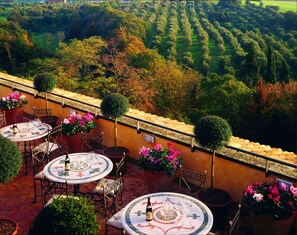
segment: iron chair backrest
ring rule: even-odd
[[[85,147],[90,151],[96,152],[95,151],[97,148],[98,150],[97,146],[98,148],[99,146],[99,152],[102,153],[103,151],[103,146],[104,134],[102,131],[101,134],[91,134],[89,133],[85,134],[81,134],[81,151],[83,152],[85,151]]]
[[[66,179],[64,183],[62,183],[54,182],[49,180],[45,178],[45,179],[43,182],[43,192],[44,190],[43,197],[43,206],[47,206],[53,199],[59,199],[59,197],[64,196],[68,197],[68,183]],[[49,197],[49,200],[46,199]]]
[[[36,109],[34,106],[33,114],[34,118],[38,118],[42,115],[48,116],[52,115],[52,108],[48,109]]]
[[[238,208],[234,217],[233,220],[229,221],[229,230],[228,234],[231,235],[237,235],[239,230],[239,224],[240,214],[241,208],[241,204],[238,204]]]
[[[107,211],[109,211],[111,215],[115,214],[117,208],[121,209],[123,204],[123,173],[125,162],[125,152],[124,155],[118,163],[116,163],[115,175],[115,179],[112,184],[107,186],[103,186],[103,201],[105,213],[105,216],[107,216]],[[117,203],[117,198],[119,193],[121,193],[121,205],[120,207]]]
[[[48,161],[48,155],[47,153],[48,145],[47,143],[43,145],[40,145],[40,147],[35,147],[35,148],[31,146],[31,154],[33,170],[33,173],[35,176],[41,166],[44,167]],[[37,163],[40,165],[37,170],[36,168],[36,164]],[[47,160],[45,164],[44,160]]]
[[[198,189],[202,188],[204,191],[205,194],[206,190],[206,179],[207,171],[205,170],[203,174],[199,173],[188,170],[182,169],[182,165],[180,168],[179,183],[179,191],[181,190],[182,184],[183,183],[184,183],[189,191],[189,194],[193,194],[196,190],[193,189],[193,185],[191,188],[190,184],[195,184],[198,188]]]
[[[6,126],[6,117],[5,112],[4,110],[1,114],[0,112],[0,128]]]
[[[48,156],[53,150],[54,144],[58,145],[59,149],[60,149],[60,153],[62,153],[62,123],[54,127],[50,130],[49,130],[48,134],[47,139],[46,138],[48,148],[47,151]]]

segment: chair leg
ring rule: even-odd
[[[37,197],[36,192],[37,194],[36,189],[36,181],[34,178],[34,202],[32,203],[36,203],[37,199]]]

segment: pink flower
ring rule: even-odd
[[[295,198],[296,196],[297,198],[297,188],[293,187],[295,186],[290,186],[290,190]]]
[[[263,196],[264,195],[260,194],[257,193],[253,195],[253,199],[254,197],[256,201],[259,202],[263,200]]]
[[[93,119],[93,115],[92,114],[88,112],[87,114],[86,112],[85,118],[88,122],[89,121]]]
[[[149,154],[150,150],[150,149],[143,146],[140,150],[139,153],[140,155],[145,157],[146,156]]]
[[[161,151],[163,148],[161,144],[156,144],[155,143],[154,148],[156,151]]]

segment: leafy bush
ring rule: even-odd
[[[124,96],[118,93],[113,93],[108,95],[103,99],[103,100],[101,104],[101,109],[103,113],[104,116],[114,119],[118,118],[124,115],[129,109],[129,103],[128,99]]]
[[[69,197],[64,198],[60,197],[59,199],[55,199],[52,203],[47,206],[43,208],[34,220],[29,230],[29,235],[37,235],[41,234],[45,235],[50,234],[61,234],[65,235],[82,234],[97,234],[101,227],[101,226],[97,221],[97,215],[94,210],[94,206],[88,202],[86,198],[82,197],[75,198]]]
[[[18,174],[21,168],[22,164],[22,156],[20,151],[17,145],[8,139],[0,135],[0,150],[1,148],[0,155],[0,182],[3,183],[8,183],[10,180],[12,178]]]
[[[50,73],[41,73],[36,76],[34,80],[34,88],[39,92],[49,92],[53,90],[56,84],[56,78]]]
[[[226,120],[218,116],[213,115],[209,115],[201,118],[197,123],[194,129],[195,138],[196,140],[202,147],[211,149],[212,151],[221,149],[222,148],[229,143],[230,138],[232,134],[231,128]]]

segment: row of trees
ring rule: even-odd
[[[225,30],[230,39],[240,43],[243,54],[238,53],[231,56],[224,55],[219,66],[222,70],[221,75],[208,72],[205,76],[194,70],[178,64],[173,60],[166,60],[154,50],[147,48],[142,39],[142,32],[147,26],[141,26],[141,20],[108,6],[92,6],[84,5],[76,12],[72,9],[65,10],[65,6],[61,7],[63,14],[58,10],[51,10],[55,16],[67,17],[69,21],[64,25],[60,25],[57,30],[65,29],[65,35],[69,35],[67,29],[63,26],[71,24],[70,15],[76,16],[75,20],[90,28],[94,19],[109,19],[106,32],[101,36],[96,35],[91,37],[81,38],[81,29],[79,24],[77,38],[62,42],[51,55],[47,57],[40,56],[40,51],[34,44],[28,32],[21,28],[19,23],[7,20],[0,30],[6,29],[10,36],[6,38],[1,35],[2,45],[9,43],[14,53],[11,58],[18,62],[14,72],[9,65],[9,53],[2,48],[3,58],[7,58],[6,64],[1,62],[1,67],[11,73],[32,79],[41,72],[51,72],[58,78],[57,86],[62,88],[100,98],[104,98],[109,93],[118,92],[125,95],[133,106],[138,109],[190,123],[196,122],[198,118],[207,114],[219,115],[226,119],[232,126],[234,135],[246,138],[290,150],[295,151],[297,96],[297,82],[293,81],[279,82],[277,68],[277,51],[271,47],[267,47],[267,54],[262,55],[266,60],[259,60],[259,49],[262,53],[260,44],[255,42],[254,38],[248,37],[241,31],[231,31],[218,22],[212,25],[221,33]],[[193,27],[194,34],[199,36],[209,35],[203,28],[199,20],[199,14],[205,19],[204,7],[197,11],[193,4],[186,9],[192,26],[195,21],[201,31]],[[39,15],[36,21],[27,15],[28,19],[24,21],[24,12],[18,12],[18,19],[28,27],[28,22],[43,22],[43,14]],[[228,66],[237,61],[241,67],[242,77],[238,78],[228,70]],[[266,80],[270,79],[268,83],[259,76],[261,69],[259,61],[269,70]],[[28,55],[25,60],[21,60],[23,51],[20,47],[27,37]],[[168,13],[173,12],[174,7],[168,5]],[[47,26],[54,32],[55,23]],[[168,22],[175,24],[173,20],[169,17]],[[11,39],[19,39],[14,41],[18,46],[12,43]],[[157,8],[162,11],[164,4]],[[199,40],[200,44],[206,40]],[[281,121],[281,125],[274,125]],[[252,81],[250,85],[248,78]]]

